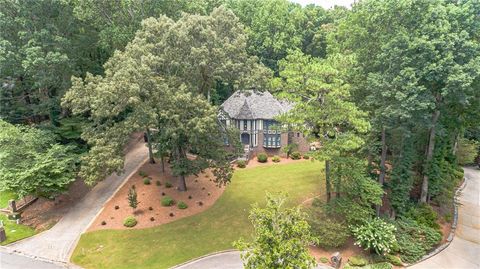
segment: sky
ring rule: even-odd
[[[298,3],[304,6],[308,4],[312,4],[312,3],[323,7],[327,9],[332,7],[335,5],[349,7],[355,1],[353,0],[289,0],[292,2]]]

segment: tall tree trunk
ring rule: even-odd
[[[161,157],[162,170],[163,174],[165,171],[164,156]]]
[[[458,145],[460,137],[460,134],[457,132],[454,139],[454,145],[452,150],[452,154],[455,155],[456,155],[458,149]]]
[[[179,191],[187,191],[187,189],[185,177],[184,175],[180,175],[179,178]]]
[[[327,203],[329,203],[331,199],[331,190],[330,173],[330,162],[329,160],[325,160],[325,171],[326,183],[326,187]]]
[[[384,126],[382,127],[381,140],[381,145],[382,143],[381,153],[380,170],[379,179],[378,177],[379,184],[383,187],[385,181],[386,169],[387,146],[386,143],[386,130]],[[381,204],[376,206],[376,212],[377,218],[380,214],[380,212]],[[382,197],[383,199],[383,194]]]
[[[147,143],[149,154],[149,162],[152,164],[156,163],[155,162],[153,154],[153,152],[151,140],[151,136],[150,129],[148,128],[146,128]]]
[[[440,111],[438,109],[433,113],[432,118],[432,126],[429,131],[429,136],[427,148],[426,153],[426,157],[424,169],[423,174],[423,179],[421,192],[420,201],[422,203],[426,203],[428,194],[429,176],[428,177],[429,168],[431,161],[432,161],[435,143],[435,138],[436,126],[438,119],[440,115]]]

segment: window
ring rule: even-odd
[[[248,121],[245,120],[243,121],[244,125],[244,129],[242,130],[247,130]]]
[[[280,134],[264,134],[264,138],[263,145],[265,147],[276,148],[280,147],[281,143],[281,138]]]

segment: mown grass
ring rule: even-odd
[[[7,191],[3,191],[1,192],[0,193],[0,208],[6,208],[8,205],[8,201],[11,199],[16,199],[16,195],[12,192]]]
[[[0,245],[5,245],[21,239],[26,238],[32,236],[36,233],[34,229],[28,226],[19,224],[16,224],[16,221],[10,220],[8,220],[7,216],[3,214],[0,214],[0,219],[3,223],[5,230],[7,238],[7,240],[5,241],[0,243]]]
[[[290,205],[298,204],[306,199],[323,193],[323,166],[317,162],[304,161],[296,163],[280,165],[274,165],[236,171],[231,183],[217,202],[209,209],[197,215],[181,219],[177,221],[152,228],[132,230],[104,230],[87,233],[82,236],[72,256],[73,262],[85,268],[166,268],[212,252],[232,248],[232,242],[242,237],[247,238],[251,235],[252,227],[248,219],[248,213],[252,203],[264,204],[266,192],[276,193],[280,191],[288,193],[288,201]]]

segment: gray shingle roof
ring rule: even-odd
[[[272,94],[267,91],[263,92],[252,90],[246,91],[237,91],[224,102],[221,107],[229,116],[230,118],[237,119],[273,119],[274,117],[286,112],[292,108],[291,104],[285,101],[281,101],[275,98]]]

